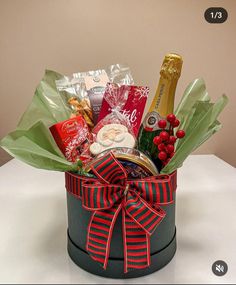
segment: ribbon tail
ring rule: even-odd
[[[124,272],[126,273],[131,270],[138,269],[142,269],[150,266],[150,236],[136,223],[126,213],[125,209],[122,209],[122,225],[123,233],[124,255]]]
[[[108,261],[110,250],[110,246],[113,229],[118,215],[121,209],[121,205],[115,206],[107,210],[103,210],[95,211],[92,216],[88,228],[88,233],[87,240],[86,249],[89,254],[93,259],[101,264],[104,269],[106,269]]]

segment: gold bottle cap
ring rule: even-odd
[[[182,57],[179,55],[174,53],[170,53],[166,55],[165,56],[160,72],[161,76],[169,78],[173,78],[177,79],[180,77],[182,65],[183,63]]]

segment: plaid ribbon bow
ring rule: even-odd
[[[87,242],[86,248],[91,257],[98,262],[106,269],[108,261],[112,234],[115,223],[119,213],[122,211],[123,226],[124,260],[124,273],[131,269],[140,269],[150,266],[150,237],[165,216],[165,211],[158,206],[173,202],[173,191],[175,187],[170,179],[159,179],[162,177],[151,177],[139,180],[127,180],[127,175],[125,170],[119,162],[115,158],[112,153],[108,153],[93,164],[91,168],[98,179],[94,179],[83,182],[81,192],[83,206],[88,210],[93,211],[88,229]]]

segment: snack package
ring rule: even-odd
[[[128,129],[124,124],[124,120],[120,120],[119,123],[110,123],[105,125],[100,128],[96,136],[96,142],[95,142],[90,146],[90,150],[92,155],[97,155],[104,151],[105,151],[112,148],[118,148],[122,147],[131,148],[131,149],[135,147],[135,145],[136,141],[134,136]],[[109,118],[110,121],[114,121],[113,120],[116,115],[115,114],[111,114],[113,118]]]
[[[105,69],[101,69],[93,71],[75,73],[71,76],[63,76],[60,80],[56,80],[56,83],[58,90],[66,105],[70,107],[73,113],[83,115],[88,125],[92,128],[97,122],[100,111],[104,93],[107,82],[113,82],[119,84],[119,85],[124,84],[130,85],[133,84],[133,79],[129,67],[120,64],[112,65]]]
[[[90,102],[85,89],[85,85],[82,79],[80,78],[67,77],[63,77],[63,78],[59,80],[55,80],[57,88],[66,106],[70,108],[72,112],[71,116],[72,118],[78,115],[82,115],[84,118],[87,124],[90,128],[93,128],[94,124],[93,122],[92,111],[90,104]]]
[[[80,159],[83,163],[87,163],[91,158],[89,147],[93,140],[93,136],[90,132],[88,126],[85,121],[82,115],[80,115],[75,117],[61,122],[54,125],[50,127],[51,134],[52,134],[55,141],[62,152],[65,156],[67,160],[71,162],[75,162]]]
[[[101,110],[99,115],[98,122],[102,121],[107,115],[111,113],[114,108],[116,109],[118,108],[120,113],[121,113],[127,118],[135,136],[137,137],[139,130],[144,110],[147,99],[149,92],[149,88],[144,86],[133,86],[123,85],[119,86],[115,84],[108,83],[107,86],[102,103]]]
[[[123,147],[134,148],[136,143],[136,137],[139,128],[149,89],[146,87],[140,87],[125,85],[120,86],[113,83],[108,83],[105,91],[101,110],[103,117],[98,123],[93,130],[93,132],[96,136],[96,141],[90,146],[90,150],[93,155],[96,155],[108,149],[118,147]],[[145,88],[146,93],[141,89]],[[103,105],[105,101],[107,105]],[[127,105],[127,109],[123,108]],[[132,102],[127,102],[129,100]]]

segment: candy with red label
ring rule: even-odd
[[[50,127],[50,130],[58,146],[69,162],[75,162],[79,159],[85,163],[91,159],[89,148],[90,145],[93,141],[93,137],[89,130],[88,126],[84,119],[81,115],[58,123]]]

